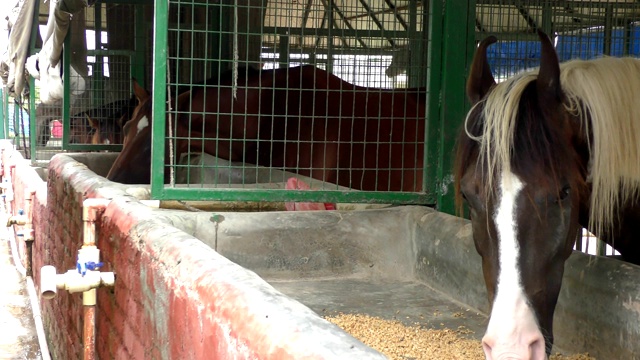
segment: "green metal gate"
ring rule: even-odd
[[[62,17],[69,18],[69,29],[64,41],[64,48],[69,50],[62,53],[61,64],[62,70],[63,94],[61,99],[49,101],[45,104],[42,100],[43,82],[29,76],[29,92],[24,97],[24,106],[28,111],[30,120],[30,131],[20,131],[18,140],[28,134],[29,140],[15,143],[33,162],[48,161],[54,154],[64,151],[92,151],[101,150],[118,151],[121,147],[119,136],[121,131],[117,116],[131,104],[131,110],[136,104],[132,96],[132,77],[144,86],[150,77],[150,70],[145,72],[151,57],[150,49],[152,18],[152,2],[143,0],[137,1],[122,0],[117,2],[107,1],[97,1],[93,6],[74,10],[72,15],[63,12]],[[50,2],[41,0],[36,3],[29,52],[30,57],[42,51],[47,23],[51,16]],[[103,139],[109,139],[92,145],[92,136],[99,127]],[[57,6],[66,10],[70,2],[60,1]],[[73,84],[81,84],[80,91]],[[6,136],[15,136],[5,132]]]
[[[473,50],[473,3],[456,1],[353,1],[313,0],[298,2],[271,0],[227,0],[216,3],[188,0],[171,1],[157,0],[155,6],[153,77],[153,120],[153,127],[152,196],[157,199],[269,201],[354,202],[436,205],[443,210],[451,209],[451,150],[466,107],[464,97],[465,69]],[[420,185],[411,190],[379,187],[374,190],[363,190],[355,186],[342,186],[319,179],[303,178],[313,190],[283,189],[288,179],[305,170],[302,166],[288,166],[284,174],[272,168],[263,184],[225,181],[180,183],[174,179],[165,185],[165,169],[169,168],[175,174],[186,169],[189,178],[191,171],[217,171],[221,169],[260,172],[264,168],[256,164],[215,161],[217,165],[179,164],[180,159],[164,157],[167,146],[175,157],[178,140],[185,140],[175,135],[177,117],[194,115],[180,109],[167,113],[165,103],[175,101],[180,91],[197,89],[204,80],[217,81],[226,73],[241,74],[240,88],[250,66],[264,69],[289,67],[307,63],[338,76],[348,83],[367,87],[354,90],[340,90],[378,94],[385,88],[408,94],[407,88],[423,87],[425,91],[423,139],[420,153],[395,152],[405,162],[416,161]],[[412,173],[389,156],[389,168],[377,168],[381,178],[396,170]],[[210,138],[190,136],[189,141],[196,142],[229,140],[214,136]],[[286,122],[294,122],[303,115],[293,112],[285,114]],[[355,149],[355,142],[343,143],[337,141],[344,151]],[[374,149],[392,148],[394,139],[387,143],[380,141]],[[260,91],[276,91],[286,89],[257,86]],[[292,103],[299,101],[290,89],[286,93]],[[379,114],[368,114],[368,121],[379,121]],[[345,115],[338,120],[340,124],[354,120]],[[311,135],[314,141],[332,143],[328,138],[317,139]],[[299,93],[318,91],[320,89],[306,88]],[[217,117],[226,114],[215,111],[208,115]],[[164,122],[168,115],[171,119],[169,128]],[[255,139],[245,138],[234,140],[250,142]],[[403,138],[415,138],[407,131]],[[239,112],[225,115],[241,117]],[[349,131],[359,131],[353,124]],[[403,123],[404,117],[392,120]],[[265,118],[273,113],[259,114]]]

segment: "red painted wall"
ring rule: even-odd
[[[56,156],[50,161],[48,183],[37,182],[28,166],[17,168],[13,183],[16,194],[15,206],[20,207],[24,202],[21,189],[28,188],[36,189],[33,223],[36,235],[33,263],[35,284],[39,287],[41,266],[54,265],[59,274],[75,267],[76,254],[83,241],[82,201],[87,198],[107,198],[112,200],[97,223],[97,244],[105,265],[102,271],[115,271],[116,281],[114,288],[101,288],[97,290],[96,347],[97,359],[274,359],[377,358],[381,356],[314,314],[309,309],[277,292],[255,274],[229,261],[199,241],[162,220],[163,210],[148,208],[105,179],[97,176],[66,156]],[[82,337],[83,315],[82,294],[59,291],[53,300],[40,300],[48,343],[54,359],[81,359],[83,352]],[[9,162],[3,161],[5,170]]]

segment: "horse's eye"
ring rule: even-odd
[[[558,197],[559,201],[562,201],[566,199],[570,195],[570,191],[571,189],[569,185],[565,185],[561,190]]]

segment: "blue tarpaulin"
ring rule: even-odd
[[[540,52],[541,47],[539,41],[499,41],[488,48],[487,53],[490,66],[496,78],[503,78],[508,77],[523,70],[539,66]],[[557,35],[556,49],[561,62],[577,58],[584,59],[591,59],[603,56],[605,48],[605,34],[603,29],[602,31],[591,31],[574,35]],[[632,26],[628,39],[628,53],[625,55],[625,42],[624,29],[612,29],[611,38],[610,56],[629,56],[640,57],[640,26]]]
[[[23,128],[19,121],[20,121],[20,118],[14,119],[15,115],[20,115],[14,112],[14,107],[10,105],[7,118],[8,122],[9,137],[18,136],[15,127],[17,126],[20,134],[23,134]],[[21,115],[24,125],[24,135],[29,136],[30,132],[29,131],[29,113],[25,110],[21,110],[22,115]]]

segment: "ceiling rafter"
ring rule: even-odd
[[[321,0],[323,5],[325,8],[325,12],[329,12],[329,16],[333,16],[334,11],[340,18],[347,28],[353,31],[357,31],[352,26],[343,13],[337,5],[334,0],[329,0],[331,4],[330,7],[326,0]],[[368,48],[368,46],[361,38],[357,37],[356,39],[360,44],[364,48]],[[343,36],[340,36],[341,39],[345,47],[349,47],[348,44]],[[336,27],[335,21],[332,21],[334,29],[341,30]]]
[[[408,29],[408,25],[407,23],[402,16],[398,13],[397,8],[391,1],[392,0],[385,0],[385,2],[389,8],[389,10],[393,10],[393,13],[396,18],[396,19],[401,25],[406,32]]]
[[[534,31],[539,28],[536,22],[522,3],[522,1],[517,1],[515,5],[515,6],[520,14],[525,20],[532,31]]]
[[[389,9],[381,10],[374,12],[375,15],[386,14],[392,13],[409,9],[410,8],[409,4],[404,6],[397,6],[393,9]],[[345,18],[348,20],[352,20],[360,18],[365,18],[369,16],[369,14],[363,13],[365,14],[360,14],[352,16]],[[422,3],[418,3],[417,6],[418,8],[422,7]]]
[[[302,19],[301,28],[304,30],[306,27],[307,22],[311,11],[311,7],[314,0],[307,0],[304,11]],[[301,34],[299,37],[299,43],[301,47],[302,45],[304,40],[303,39],[304,36]]]
[[[387,35],[386,34],[384,26],[377,17],[371,9],[371,8],[367,2],[367,0],[359,0],[361,4],[371,19],[382,32],[385,33],[385,37],[388,42],[389,42],[391,46],[395,46],[395,42],[392,37],[391,37]]]

